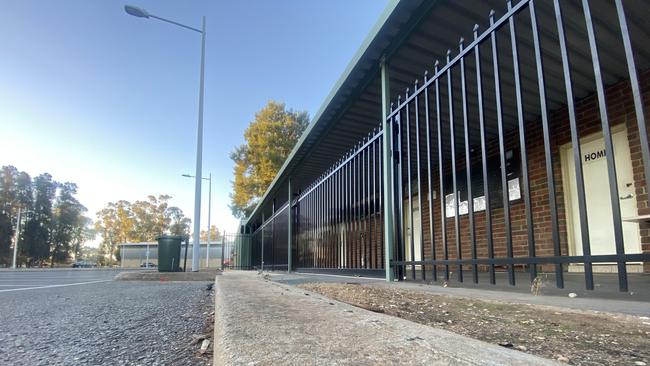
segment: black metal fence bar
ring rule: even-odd
[[[358,173],[359,171],[358,166],[359,154],[354,154],[352,162],[352,191],[353,191],[351,204],[353,212],[353,251],[354,253],[352,257],[353,259],[353,268],[359,268],[360,260],[359,256],[355,254],[357,254],[359,250],[360,244],[360,237],[361,231],[359,227],[360,226],[359,213],[359,204],[358,206],[359,199],[359,184]],[[356,150],[359,150],[358,144]]]
[[[621,35],[626,57],[626,62],[628,69],[635,110],[636,119],[639,132],[645,177],[646,185],[646,194],[650,195],[650,150],[645,118],[644,110],[639,83],[634,55],[632,48],[627,22],[623,5],[621,0],[614,0],[615,2],[618,20],[621,30]]]
[[[352,161],[350,158],[351,154],[349,151],[345,160],[350,163],[344,164],[344,184],[345,198],[344,207],[346,227],[345,238],[345,259],[346,263],[345,268],[352,268],[352,257],[351,252],[353,245],[353,224],[352,201]]]
[[[406,137],[406,162],[407,176],[406,183],[407,199],[409,211],[407,217],[407,233],[409,240],[411,262],[415,262],[415,249],[414,234],[415,230],[413,226],[412,187],[411,176],[412,178],[411,163],[411,146],[410,103],[407,103],[405,109],[405,118],[406,122],[405,129],[406,129],[404,133]],[[416,269],[415,265],[411,265],[411,275],[412,279],[415,279],[416,273]],[[406,92],[407,99],[409,95],[409,88]]]
[[[373,248],[373,236],[375,236],[376,222],[376,215],[373,214],[376,212],[376,181],[377,179],[375,167],[376,162],[375,157],[375,149],[376,141],[370,145],[369,152],[368,174],[371,178],[368,180],[369,204],[369,231],[371,247],[370,248],[370,257],[371,263],[370,268],[376,268],[379,261],[377,257],[378,248]],[[377,131],[373,130],[373,135]]]
[[[556,23],[558,34],[558,40],[561,53],[563,70],[567,100],[567,106],[573,151],[573,157],[576,177],[577,193],[577,198],[579,209],[579,217],[583,255],[588,258],[591,254],[591,248],[590,243],[586,209],[586,199],[584,187],[584,179],[582,167],[582,157],[578,133],[574,99],[570,63],[566,43],[566,35],[564,29],[562,13],[559,0],[554,0],[554,9],[556,17]],[[586,286],[589,290],[594,289],[592,265],[590,261],[584,261],[584,269]]]
[[[465,148],[466,174],[466,180],[468,200],[468,214],[470,241],[472,260],[477,258],[476,236],[474,220],[474,206],[472,190],[471,155],[469,125],[467,99],[467,94],[465,72],[465,61],[463,57],[460,61],[461,89],[461,93],[463,117],[463,127]],[[472,265],[472,278],[474,283],[478,283],[478,265]],[[464,40],[461,38],[459,45],[459,52],[463,52]]]
[[[418,238],[418,244],[420,248],[420,258],[425,259],[423,236],[423,217],[422,213],[423,209],[422,202],[422,197],[423,193],[422,188],[421,167],[420,144],[420,121],[419,117],[420,113],[419,102],[419,97],[414,98],[415,118],[415,138],[416,160],[417,187],[418,193],[418,212],[419,220],[418,229],[420,234]],[[422,281],[426,280],[426,268],[423,264],[420,271]],[[416,79],[415,83],[414,90],[418,90],[418,82]],[[412,235],[414,236],[415,227],[413,229]]]
[[[513,253],[512,233],[510,225],[510,204],[507,192],[508,183],[507,178],[505,154],[505,148],[502,105],[501,84],[499,65],[499,61],[497,41],[497,37],[496,31],[490,34],[492,53],[494,80],[495,101],[496,107],[496,114],[498,130],[500,169],[500,176],[501,180],[503,209],[506,243],[507,256],[512,259]],[[515,278],[514,265],[508,266],[508,277],[510,285],[515,285]],[[491,25],[495,25],[495,12],[492,10],[489,16]]]
[[[594,28],[591,16],[590,6],[588,0],[583,0],[582,2],[592,59],[600,117],[604,138],[606,154],[606,158],[610,191],[610,199],[613,215],[614,235],[616,250],[617,254],[621,255],[625,253],[623,239],[622,220],[620,206],[618,185],[614,157],[614,152],[606,101],[598,50],[596,42]],[[619,281],[619,288],[623,291],[628,291],[626,262],[618,261],[617,266]]]
[[[380,255],[379,260],[380,264],[380,268],[385,268],[385,264],[384,257],[385,259],[384,242],[384,231],[383,208],[383,201],[384,197],[383,190],[383,171],[384,163],[382,157],[383,143],[381,139],[378,139],[376,143],[377,147],[377,159],[378,173],[377,178],[378,182],[377,187],[378,202],[378,206],[375,212],[375,216],[377,217],[379,236],[379,241]],[[379,128],[376,133],[382,133],[381,129]]]
[[[446,211],[444,195],[445,187],[444,183],[443,162],[443,148],[442,131],[440,93],[439,78],[436,76],[435,81],[436,118],[437,126],[438,158],[439,178],[440,205],[441,219],[441,240],[443,248],[443,257],[445,261],[449,259],[447,238],[446,231],[447,233],[446,224]],[[449,265],[445,264],[444,276],[445,280],[449,281]],[[434,66],[434,70],[435,76],[439,74],[437,59]]]
[[[553,159],[551,149],[551,144],[548,113],[546,97],[545,80],[537,22],[537,16],[534,0],[529,3],[531,26],[535,56],[536,69],[538,78],[538,88],[540,103],[540,109],[543,133],[546,175],[549,195],[549,201],[550,217],[552,229],[552,236],[554,255],[561,256],[561,246],[560,242],[555,180],[553,169]],[[555,269],[556,281],[556,285],[559,289],[564,287],[563,278],[563,270],[561,264],[556,264]]]
[[[485,216],[486,220],[486,242],[488,258],[493,260],[494,256],[494,249],[492,227],[492,214],[490,202],[490,192],[488,180],[487,159],[487,142],[484,113],[484,106],[482,80],[481,65],[481,59],[479,45],[476,41],[478,38],[478,25],[476,25],[473,30],[475,42],[474,41],[475,64],[477,80],[476,82],[477,90],[477,98],[478,112],[481,146],[481,159],[483,178],[484,196],[486,204]],[[489,278],[491,284],[496,284],[495,266],[492,262],[489,266]]]
[[[452,73],[452,68],[447,68],[448,105],[449,111],[449,131],[450,137],[451,159],[452,185],[452,191],[454,206],[454,225],[455,233],[456,253],[457,259],[462,259],[460,228],[459,202],[461,197],[458,190],[457,173],[457,163],[455,122],[454,111],[454,92]],[[461,265],[457,268],[459,282],[463,282],[463,270]],[[447,63],[450,63],[451,50],[447,50]],[[446,211],[442,216],[446,218]]]
[[[359,263],[359,268],[366,268],[366,255],[367,257],[366,239],[367,235],[365,226],[364,213],[364,203],[365,197],[364,193],[365,183],[364,171],[365,155],[365,149],[362,149],[359,154],[357,167],[358,181],[357,185],[358,197],[357,203],[359,230],[359,247],[358,249],[359,253],[358,257],[360,262]]]
[[[522,193],[524,201],[527,231],[528,253],[530,257],[535,257],[535,242],[530,189],[528,170],[528,155],[526,147],[525,126],[522,93],[517,37],[515,23],[515,16],[509,17],[509,26],[511,42],[516,99],[518,128],[522,178]],[[529,267],[531,282],[537,277],[537,269],[535,264],[530,264]],[[508,10],[512,10],[512,1],[508,0],[507,5]]]
[[[433,201],[432,171],[433,171],[432,161],[431,138],[432,138],[431,131],[431,126],[429,106],[429,95],[428,88],[424,88],[425,115],[426,129],[427,171],[428,195],[427,204],[428,202],[428,212],[430,241],[432,254],[432,259],[436,261],[436,252],[434,228]],[[437,265],[432,265],[432,279],[437,282]],[[424,78],[424,83],[426,84],[428,80],[428,72],[425,71]]]
[[[399,162],[396,178],[397,180],[395,185],[397,192],[396,198],[398,202],[396,206],[399,210],[395,216],[395,222],[399,224],[399,229],[395,230],[397,245],[397,254],[396,258],[399,260],[404,260],[405,256],[405,242],[401,228],[406,226],[402,224],[404,220],[402,213],[403,213],[404,203],[403,197],[404,193],[402,188],[403,186],[403,174],[404,164],[400,164],[403,158],[403,141],[402,123],[403,113],[400,108],[400,112],[396,117],[395,124],[396,126],[394,135],[396,160]],[[397,278],[404,279],[406,274],[406,264],[403,264],[398,274]],[[401,104],[401,95],[398,99],[398,104]]]

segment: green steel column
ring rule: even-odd
[[[393,258],[394,236],[393,204],[392,197],[393,178],[392,163],[393,159],[392,154],[392,127],[386,117],[390,114],[390,97],[389,74],[388,66],[384,58],[381,65],[382,115],[383,119],[382,123],[383,133],[382,139],[383,143],[383,157],[382,161],[383,167],[383,189],[384,203],[383,207],[384,229],[385,279],[390,282],[394,280],[394,273],[390,265]]]
[[[293,236],[292,227],[293,216],[292,211],[292,186],[291,177],[289,177],[288,182],[288,233],[287,237],[288,239],[287,245],[288,251],[287,256],[288,264],[287,271],[290,273],[292,270],[292,240]]]
[[[245,266],[249,269],[252,269],[252,231],[250,226],[246,228],[245,244],[246,258],[246,262]]]

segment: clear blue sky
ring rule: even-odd
[[[56,180],[76,182],[79,186],[79,198],[89,209],[90,218],[107,202],[122,199],[134,201],[150,194],[169,194],[174,197],[171,203],[180,207],[191,218],[193,210],[193,182],[179,175],[194,172],[199,75],[200,35],[159,21],[128,16],[123,10],[124,1],[57,0],[3,0],[0,18],[0,165],[12,164],[33,175],[48,171]],[[243,131],[259,109],[272,99],[285,102],[289,108],[308,111],[313,116],[385,7],[387,0],[320,0],[170,1],[128,0],[154,14],[199,27],[202,14],[207,17],[204,159],[203,170],[213,174],[213,195],[212,222],[221,229],[234,230],[237,222],[228,209],[232,170],[229,152],[243,141]],[[207,227],[207,189],[204,185],[202,226]]]

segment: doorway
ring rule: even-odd
[[[612,213],[605,148],[602,133],[598,133],[581,139],[581,151],[585,190],[586,207],[590,242],[592,255],[616,254],[614,236],[614,225],[612,221]],[[621,125],[612,128],[612,136],[619,194],[619,199],[622,219],[637,216],[637,208],[630,150],[625,126]],[[582,240],[576,182],[575,165],[573,159],[573,152],[571,144],[567,144],[561,147],[561,158],[565,196],[567,214],[569,251],[571,255],[583,255]],[[641,253],[639,234],[639,223],[622,220],[622,224],[625,252],[629,254]],[[608,264],[594,264],[594,271],[603,272],[616,272],[616,266]],[[581,271],[582,265],[570,265],[569,271]],[[641,270],[641,265],[632,266],[631,271]]]
[[[412,261],[410,260],[418,261],[423,260],[421,253],[422,253],[421,246],[421,227],[420,210],[418,196],[416,195],[411,198],[411,205],[408,200],[404,200],[403,209],[403,217],[405,256],[405,261]],[[413,235],[414,245],[414,255],[413,260],[411,254],[411,235]],[[413,217],[412,228],[409,224],[411,206],[413,210]],[[416,269],[420,269],[421,265],[416,265]]]

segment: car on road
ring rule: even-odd
[[[143,263],[139,266],[142,268],[155,268],[158,266],[154,263],[148,262],[150,263]]]

